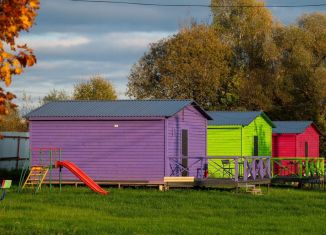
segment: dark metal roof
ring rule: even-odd
[[[44,105],[26,115],[27,118],[42,117],[169,117],[174,115],[188,105],[192,105],[205,117],[210,120],[211,118],[197,103],[192,100],[118,100],[114,101],[61,101],[51,102]]]
[[[312,124],[317,131],[317,132],[321,134],[320,130],[317,127],[312,121],[274,121],[274,124],[277,126],[275,127],[277,128],[273,129],[273,133],[278,134],[297,134],[302,133]]]
[[[273,123],[265,113],[261,111],[240,112],[228,111],[215,111],[211,112],[207,113],[214,119],[210,121],[209,120],[208,125],[224,126],[222,125],[239,125],[244,126],[248,125],[255,119],[259,116],[262,116],[272,127],[276,127]]]

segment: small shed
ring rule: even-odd
[[[22,169],[24,165],[27,165],[29,158],[29,132],[1,132],[0,135],[1,136],[0,141],[0,169],[11,170],[17,169]]]
[[[120,100],[116,101],[61,101],[48,103],[26,115],[30,122],[30,142],[31,148],[44,148],[51,147],[62,148],[62,159],[73,162],[97,182],[106,181],[153,182],[161,182],[165,176],[171,176],[171,158],[182,158],[182,165],[186,168],[191,162],[191,157],[206,157],[206,141],[207,121],[212,118],[195,102],[191,100]],[[63,169],[63,181],[77,180],[72,174]],[[196,170],[184,174],[195,176]],[[33,158],[32,163],[38,159]]]
[[[319,157],[319,138],[321,133],[315,124],[311,121],[275,121],[276,128],[273,131],[273,157]]]
[[[272,130],[275,126],[268,116],[263,111],[241,112],[236,112],[219,111],[215,112],[207,112],[214,119],[208,122],[208,156],[271,156],[272,150]]]

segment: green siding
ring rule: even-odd
[[[209,126],[207,133],[207,141],[208,149],[207,156],[241,156],[241,132],[242,126]],[[234,173],[234,163],[230,161],[230,165],[225,165],[223,166],[223,162],[220,160],[208,160],[208,165],[209,173],[211,178],[215,177],[218,178],[231,178]],[[221,166],[228,168],[232,168],[232,170],[228,169],[221,171]]]
[[[272,128],[270,124],[261,116],[259,116],[247,126],[244,127],[240,126],[208,126],[207,137],[207,156],[253,156],[254,152],[254,136],[258,136],[258,156],[271,156],[272,146]],[[210,173],[210,177],[214,177],[221,178],[219,177],[228,178],[226,174],[230,173],[234,176],[234,169],[221,171],[222,164],[222,160],[208,160],[208,168]],[[230,161],[230,166],[225,166],[227,167],[234,168],[234,163]],[[220,169],[217,172],[216,169]]]
[[[243,156],[253,156],[254,154],[254,136],[258,136],[258,155],[261,156],[271,156],[272,148],[272,128],[270,125],[263,117],[259,116],[252,122],[247,126],[246,125],[243,129]]]
[[[207,134],[208,132],[207,141],[208,148],[207,150],[208,156],[240,156],[241,154],[241,131],[242,127],[240,126],[209,126],[208,129]]]
[[[254,152],[254,136],[258,136],[258,156],[271,156],[272,148],[272,128],[268,122],[261,116],[259,116],[247,126],[244,127],[240,126],[208,126],[207,147],[208,156],[253,156]],[[242,142],[240,141],[242,136]]]

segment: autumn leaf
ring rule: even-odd
[[[10,86],[11,82],[11,77],[9,73],[7,73],[5,77],[5,84],[6,86]]]
[[[26,60],[27,59],[26,61],[28,62],[26,62],[27,66],[33,66],[36,62],[36,57],[34,55],[29,55],[31,56],[27,56]]]
[[[12,75],[21,74],[26,66],[33,66],[36,62],[36,58],[31,49],[26,44],[20,45],[16,45],[16,39],[18,38],[21,31],[28,31],[30,27],[34,24],[35,20],[40,4],[40,0],[2,0],[0,3],[0,43],[0,81],[4,81],[5,85],[8,86],[12,83]],[[11,107],[15,106],[11,101],[16,97],[11,93],[5,94],[3,89],[0,86],[0,114],[7,114],[6,106]]]
[[[22,71],[21,65],[19,61],[20,60],[14,59],[12,63],[12,64],[15,69],[15,74],[20,74]]]
[[[40,5],[40,4],[39,0],[31,0],[29,4],[30,6],[31,7],[37,9],[39,9]]]
[[[6,96],[7,100],[11,100],[17,97],[12,93],[11,92],[7,92]]]
[[[0,107],[0,115],[4,115],[8,114],[8,112],[7,108],[3,105],[1,106]]]

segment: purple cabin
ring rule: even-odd
[[[191,100],[119,100],[117,101],[66,101],[50,102],[26,115],[30,122],[30,142],[31,148],[46,148],[51,147],[62,148],[62,160],[68,160],[75,164],[97,182],[130,181],[134,182],[161,183],[165,176],[177,175],[202,177],[203,161],[191,162],[199,157],[206,158],[206,139],[207,121],[210,117],[198,104]],[[77,181],[76,177],[64,168],[61,173],[63,181]],[[187,172],[176,169],[176,159],[185,167],[191,166]],[[39,160],[32,156],[31,165],[35,164]],[[54,181],[58,174],[54,172]]]

